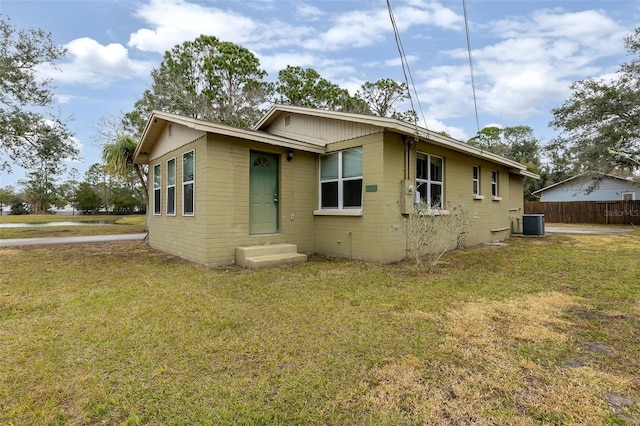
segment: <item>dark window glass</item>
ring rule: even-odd
[[[343,182],[343,204],[345,208],[361,207],[362,191],[362,180],[358,179],[359,180],[352,180]]]
[[[184,202],[184,214],[194,214],[194,208],[193,189],[194,187],[192,182],[188,184],[183,185],[184,194],[183,192]]]
[[[175,186],[167,188],[167,214],[171,215],[175,214]]]
[[[416,178],[419,179],[428,179],[428,171],[426,162],[426,158],[422,157],[418,157],[417,159],[417,163]]]
[[[154,214],[161,214],[161,191],[159,188],[154,190]]]
[[[443,171],[442,164],[442,158],[436,157],[430,157],[430,180],[435,181],[442,182],[442,169]]]
[[[322,199],[321,208],[338,208],[338,182],[329,182],[325,183],[322,183],[321,188],[322,188],[321,201]]]
[[[431,208],[435,208],[439,209],[442,208],[442,185],[438,184],[431,184],[431,197],[430,204]]]

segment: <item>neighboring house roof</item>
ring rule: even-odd
[[[587,171],[587,172],[580,174],[557,183],[551,185],[533,192],[532,191],[532,195],[536,195],[541,194],[549,190],[553,189],[569,184],[586,177],[591,177],[594,179],[610,178],[613,179],[623,181],[630,184],[630,186],[640,186],[640,182],[638,182],[632,179],[608,174],[601,172],[591,171]]]
[[[153,111],[142,134],[139,144],[134,154],[134,163],[147,163],[148,155],[165,125],[170,122],[182,125],[200,131],[241,138],[283,147],[321,154],[325,153],[326,146],[339,140],[311,138],[306,137],[294,138],[288,137],[273,131],[267,131],[274,122],[283,115],[290,114],[297,114],[367,125],[425,141],[433,144],[509,167],[511,172],[517,174],[538,179],[539,175],[527,171],[525,165],[455,139],[397,119],[391,118],[317,109],[288,105],[276,104],[250,129],[243,129],[221,124],[213,123],[169,113]]]

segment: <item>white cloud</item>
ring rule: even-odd
[[[391,35],[393,31],[388,10],[382,8],[374,10],[356,10],[338,15],[330,28],[319,34],[317,38],[308,40],[303,44],[304,48],[322,50],[335,50],[347,48],[371,46]],[[452,11],[437,3],[414,1],[406,5],[393,10],[394,17],[400,32],[408,30],[412,26],[420,25],[431,26],[449,29],[460,29],[461,18]]]
[[[442,122],[441,121],[429,118],[426,118],[426,128],[430,130],[435,132],[439,132],[443,131],[453,138],[462,141],[468,141],[469,137],[466,132],[462,129],[458,127],[453,126],[449,126]],[[423,126],[425,125],[424,121],[419,125]]]
[[[444,65],[431,68],[417,73],[418,77],[422,81],[417,89],[419,90],[418,99],[426,109],[425,113],[427,117],[435,118],[439,120],[454,117],[473,114],[473,102],[470,82],[469,68],[462,65],[458,66],[452,65]]]
[[[246,15],[235,11],[192,3],[182,0],[151,0],[147,3],[140,5],[134,15],[143,20],[147,26],[138,30],[130,35],[128,45],[141,51],[158,53],[162,54],[177,45],[194,40],[201,35],[212,35],[223,41],[229,41],[252,50],[273,50],[279,48],[302,45],[302,38],[313,36],[314,29],[306,25],[293,25],[283,17],[282,19],[261,19],[257,15],[274,8],[272,2],[251,3],[244,6],[254,10],[254,15]],[[313,8],[305,7],[303,13],[314,14]]]
[[[312,5],[306,4],[296,4],[297,15],[301,18],[306,19],[312,21],[316,21],[320,19],[325,14],[320,9]]]
[[[55,102],[59,104],[68,104],[73,101],[74,97],[75,96],[70,95],[56,94],[54,97]]]
[[[39,69],[45,77],[50,78],[58,82],[74,84],[86,84],[105,85],[114,80],[147,75],[152,67],[152,63],[133,60],[129,58],[127,49],[120,44],[114,43],[105,46],[90,38],[83,37],[73,40],[66,45],[67,51],[66,58],[70,60],[54,67],[45,64]],[[61,97],[61,101],[66,100]]]
[[[526,16],[516,17],[488,23],[482,27],[497,37],[494,42],[473,50],[474,73],[479,114],[490,114],[507,119],[522,120],[544,112],[550,102],[558,102],[566,97],[570,82],[591,75],[595,76],[611,71],[598,65],[601,59],[619,54],[623,49],[622,38],[626,31],[603,12],[594,10],[574,13],[568,13],[558,9],[545,9]],[[458,65],[432,67],[420,74],[424,79],[421,86],[429,105],[429,114],[437,118],[457,117],[472,112],[473,102],[467,50],[461,48],[441,53],[458,60]]]
[[[214,35],[222,41],[231,41],[238,44],[243,44],[252,39],[252,35],[256,29],[257,23],[252,19],[232,11],[212,8],[180,0],[152,0],[137,9],[136,16],[146,22],[152,28],[143,28],[130,35],[128,45],[142,51],[163,53],[178,44],[195,39],[202,34]]]
[[[384,66],[389,67],[401,67],[402,63],[399,57],[398,58],[394,58],[385,60],[383,63]],[[406,55],[405,58],[407,63],[411,64],[419,61],[419,57],[415,55]]]

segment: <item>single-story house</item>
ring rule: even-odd
[[[237,128],[158,111],[151,114],[134,155],[135,163],[149,165],[149,243],[151,247],[206,265],[247,264],[244,253],[236,249],[245,246],[275,247],[291,243],[300,254],[316,253],[329,256],[384,262],[396,261],[407,257],[409,246],[404,234],[395,229],[418,196],[426,201],[434,214],[446,214],[446,202],[461,202],[477,213],[478,219],[466,239],[467,245],[495,241],[508,237],[523,212],[523,177],[536,177],[521,164],[454,139],[396,119],[275,104],[252,129]]]
[[[583,201],[610,201],[640,200],[640,182],[636,181],[631,178],[621,177],[600,172],[590,171],[568,179],[533,192],[532,195],[539,197],[541,202],[560,202]]]

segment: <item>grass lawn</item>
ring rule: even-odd
[[[139,242],[0,249],[0,424],[360,424],[381,425],[426,424],[640,424],[640,279],[640,232],[629,235],[560,235],[509,240],[506,247],[474,248],[448,253],[433,274],[417,275],[411,262],[386,265],[312,257],[308,263],[257,271],[236,268],[205,268],[146,248]]]
[[[120,216],[116,215],[81,215],[71,216],[49,215],[24,215],[12,216],[0,216],[0,224],[25,223],[34,224],[34,226],[18,227],[0,227],[0,239],[27,238],[54,237],[63,237],[93,235],[106,235],[140,233],[144,232],[145,224],[145,215],[137,215]],[[101,224],[76,226],[78,225],[43,226],[40,224],[53,222],[108,222],[108,225]]]

